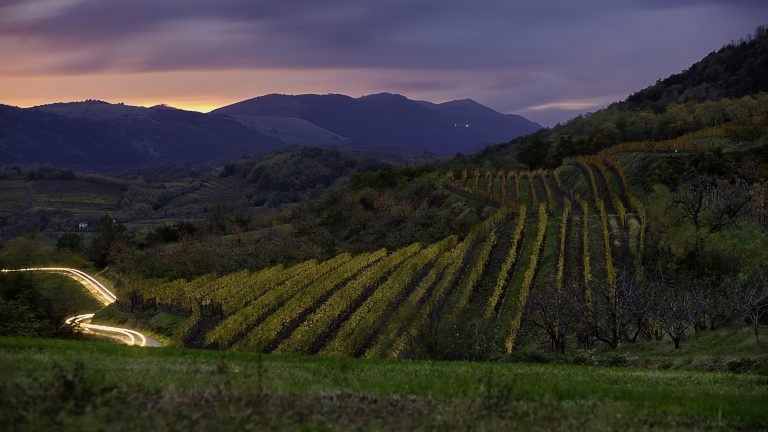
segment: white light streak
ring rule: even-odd
[[[102,325],[93,324],[89,323],[95,314],[92,313],[70,317],[65,320],[65,324],[72,325],[81,332],[91,334],[96,334],[115,339],[132,346],[137,345],[142,347],[147,346],[147,339],[142,333],[128,329]],[[40,272],[64,274],[79,282],[98,300],[105,306],[114,303],[117,299],[116,295],[99,281],[86,273],[76,269],[61,267],[36,267],[32,268],[12,269],[4,269],[0,270],[1,273],[20,272]]]

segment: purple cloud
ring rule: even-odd
[[[768,13],[768,2],[753,0],[688,0],[673,2],[659,0],[511,1],[503,0],[387,0],[289,0],[133,0],[125,3],[94,0],[0,0],[0,47],[4,47],[4,63],[28,74],[61,75],[203,70],[262,69],[272,68],[301,70],[334,69],[361,70],[372,91],[382,90],[424,93],[441,100],[469,96],[505,112],[519,112],[545,124],[562,121],[582,111],[593,102],[599,105],[621,98],[663,76],[681,70],[710,51],[753,30]],[[31,57],[49,60],[29,62]]]

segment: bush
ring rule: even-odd
[[[57,240],[56,249],[61,250],[66,249],[72,251],[79,251],[81,244],[81,239],[78,233],[63,233]]]

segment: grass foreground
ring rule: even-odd
[[[413,429],[492,430],[518,428],[530,430],[640,430],[765,429],[768,425],[768,378],[759,375],[544,364],[370,360],[173,349],[153,349],[122,346],[104,342],[14,338],[0,337],[0,427],[4,430],[225,430],[270,429],[392,430]]]

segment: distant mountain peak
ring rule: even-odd
[[[445,108],[457,108],[479,110],[498,112],[472,99],[465,98],[463,99],[454,100],[438,104],[438,107]]]
[[[113,104],[102,100],[94,99],[88,99],[80,101],[56,102],[48,104],[44,104],[32,107],[30,109],[41,109],[49,107],[65,107],[88,106],[106,106],[119,105],[124,106],[124,103]]]
[[[150,109],[161,110],[180,110],[177,108],[173,107],[166,104],[156,104],[158,105],[151,106]]]
[[[471,99],[465,99],[438,104],[410,99],[400,94],[382,92],[354,98],[339,94],[319,95],[268,95],[239,102],[211,111],[215,114],[287,118],[300,118],[347,139],[350,146],[371,147],[397,147],[413,150],[422,150],[440,154],[452,154],[458,152],[471,152],[493,143],[506,142],[515,137],[535,132],[542,127],[521,117],[502,114]],[[457,132],[455,124],[470,125]]]
[[[471,98],[463,98],[442,103],[442,104],[439,105],[448,105],[452,104],[457,105],[463,105],[480,106],[484,106]]]
[[[381,92],[362,96],[358,98],[359,100],[370,99],[377,99],[375,98],[384,99],[382,98],[399,99],[408,100],[408,98],[400,94],[387,92]]]
[[[0,141],[0,155],[14,155],[5,161],[11,163],[52,163],[60,166],[90,169],[113,169],[176,163],[202,163],[243,154],[260,154],[274,149],[298,145],[335,147],[360,155],[377,154],[375,149],[397,149],[404,154],[450,155],[459,152],[468,153],[494,143],[506,142],[515,137],[535,132],[540,126],[523,118],[501,114],[470,99],[440,104],[412,100],[400,94],[384,92],[356,98],[341,94],[264,95],[232,104],[204,114],[160,104],[148,107],[117,104],[91,99],[82,101],[50,104],[26,109],[0,106],[0,129],[6,138]]]

